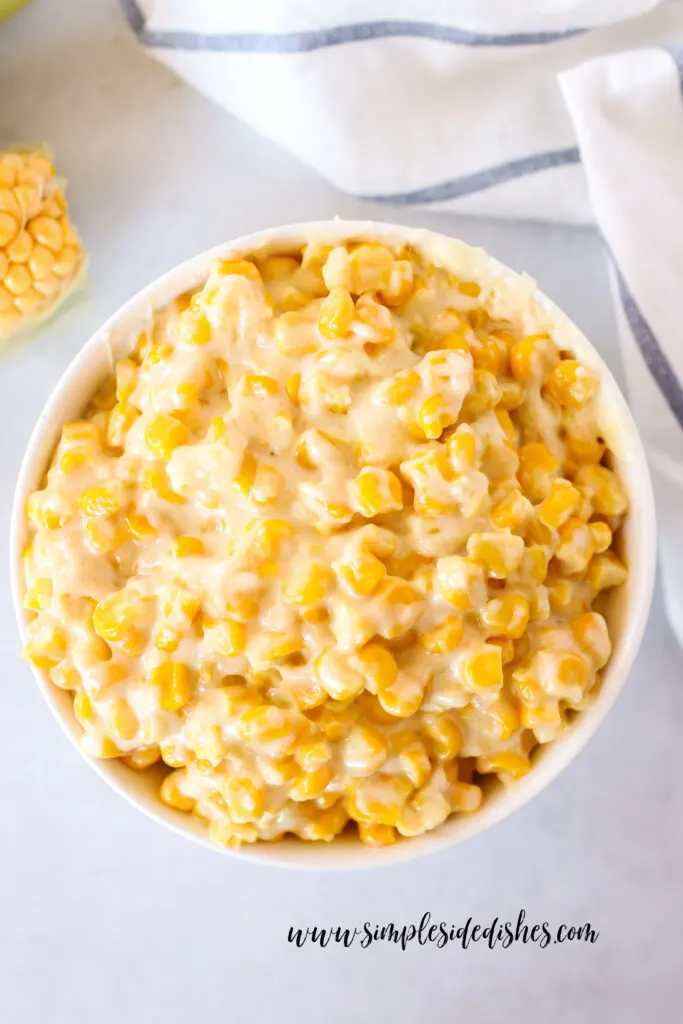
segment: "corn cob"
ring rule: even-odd
[[[80,239],[69,221],[63,180],[57,177],[50,154],[41,150],[23,151],[0,151],[0,341],[7,340],[10,336],[54,310],[83,275],[87,261]]]

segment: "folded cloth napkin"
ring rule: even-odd
[[[670,619],[683,644],[683,339],[678,332],[683,263],[683,3],[678,0],[433,0],[345,0],[253,0],[246,6],[216,0],[121,0],[127,19],[142,44],[185,79],[248,124],[289,149],[346,192],[389,205],[421,205],[463,213],[596,224],[605,240],[631,402],[653,470],[661,534],[663,583]]]

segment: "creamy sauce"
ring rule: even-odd
[[[592,372],[563,359],[547,335],[529,343],[524,284],[513,310],[495,279],[460,278],[405,251],[311,243],[300,253],[239,262],[217,266],[201,289],[159,312],[113,380],[101,389],[81,424],[66,428],[43,487],[30,500],[31,540],[25,561],[27,606],[34,614],[26,653],[58,685],[72,690],[87,752],[144,767],[160,757],[175,770],[163,784],[162,799],[205,818],[216,840],[232,844],[294,833],[308,839],[331,839],[353,817],[365,842],[385,843],[435,827],[450,814],[476,810],[482,797],[476,774],[495,773],[507,782],[529,770],[531,749],[556,737],[594,686],[611,650],[605,622],[590,606],[599,592],[622,581],[625,571],[609,548],[627,504],[619,480],[603,465],[597,380]]]

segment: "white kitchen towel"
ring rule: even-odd
[[[482,215],[597,223],[606,243],[632,407],[645,442],[655,481],[661,534],[663,579],[670,618],[683,644],[683,332],[678,331],[683,275],[683,2],[676,0],[422,0],[417,8],[413,0],[252,0],[248,5],[212,0],[121,0],[132,29],[150,52],[237,117],[289,149],[346,192],[394,207],[409,204]]]

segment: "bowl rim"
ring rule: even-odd
[[[580,714],[564,736],[547,747],[547,753],[531,772],[473,815],[452,818],[433,831],[377,850],[356,842],[304,843],[300,840],[247,844],[237,849],[221,847],[208,838],[208,832],[189,828],[188,817],[165,806],[159,799],[153,805],[133,794],[112,769],[112,761],[92,758],[83,752],[77,740],[79,730],[71,713],[66,715],[57,698],[60,692],[42,672],[30,666],[34,678],[60,727],[90,766],[121,796],[152,820],[206,848],[248,862],[305,870],[326,870],[382,867],[414,859],[452,847],[506,819],[550,785],[573,761],[609,713],[631,670],[646,626],[654,587],[656,563],[656,523],[653,490],[642,441],[625,399],[608,367],[585,335],[534,283],[533,296],[557,324],[569,329],[598,369],[609,407],[628,437],[631,465],[638,480],[630,495],[637,494],[640,525],[634,544],[640,574],[637,586],[631,586],[618,649],[611,657],[597,698]],[[65,417],[55,415],[103,344],[108,346],[110,335],[130,320],[142,324],[149,313],[202,281],[215,258],[249,254],[271,245],[276,249],[321,233],[341,240],[355,238],[400,238],[408,244],[420,245],[430,241],[462,244],[472,251],[476,248],[440,233],[388,222],[333,220],[296,223],[254,232],[213,247],[183,261],[142,288],[112,313],[75,355],[52,390],[35,425],[25,449],[15,487],[10,526],[10,580],[15,613],[22,640],[27,623],[22,601],[23,589],[21,558],[26,530],[25,499],[38,484],[48,464],[43,450],[49,435],[58,432]],[[489,266],[507,278],[519,280],[523,276],[485,253]],[[446,825],[456,819],[458,828],[449,833]]]

